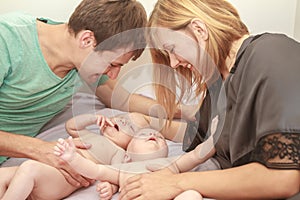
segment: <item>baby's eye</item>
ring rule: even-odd
[[[121,120],[122,125],[124,125],[124,127],[127,123],[127,121],[125,120]]]
[[[174,47],[170,49],[170,53],[172,53],[172,55],[175,51]]]
[[[147,137],[149,135],[146,133],[141,133],[137,136],[140,137]]]
[[[114,126],[115,129],[116,127],[117,131],[119,131],[119,127],[116,123]]]

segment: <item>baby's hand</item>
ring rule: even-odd
[[[106,126],[110,126],[113,127],[114,125],[114,124],[110,119],[106,117],[101,115],[97,115],[97,121],[96,123],[99,127],[102,132],[103,132],[106,127]]]
[[[76,153],[76,148],[73,142],[72,137],[69,137],[69,138],[65,140],[61,138],[59,139],[54,148],[54,154],[61,157],[64,160],[68,162],[72,161]]]
[[[96,189],[99,193],[99,196],[101,200],[110,200],[112,197],[114,193],[113,185],[111,183],[107,182],[100,182],[99,184],[98,182]]]

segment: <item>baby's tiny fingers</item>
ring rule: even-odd
[[[63,155],[60,153],[62,152],[60,152],[55,149],[54,152],[53,150],[54,155],[59,156]]]
[[[65,151],[66,150],[65,146],[59,143],[57,143],[55,147],[58,149],[60,150],[58,151]]]
[[[101,118],[101,116],[97,116],[97,120],[96,123],[99,127],[100,126]]]
[[[108,118],[106,118],[106,122],[111,126],[113,127],[114,125],[114,123]]]
[[[100,195],[101,199],[104,198],[105,198],[109,196],[109,193],[108,192],[104,193],[101,192]]]

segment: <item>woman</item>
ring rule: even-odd
[[[170,118],[174,115],[174,106],[192,93],[201,97],[198,103],[200,108],[197,114],[198,122],[190,122],[184,138],[184,148],[188,151],[193,149],[207,138],[214,120],[218,122],[215,140],[215,152],[214,156],[219,162],[222,170],[203,172],[190,172],[178,174],[172,174],[168,169],[145,175],[138,175],[129,179],[121,190],[120,199],[171,199],[182,191],[189,189],[197,190],[205,197],[220,199],[279,199],[291,197],[299,192],[300,172],[299,158],[300,146],[299,142],[300,122],[299,106],[300,94],[296,88],[300,83],[298,76],[300,72],[300,44],[282,34],[265,34],[254,36],[250,36],[247,28],[240,18],[235,8],[225,0],[187,0],[183,1],[167,0],[158,0],[152,13],[149,22],[151,28],[150,43],[153,47],[152,55],[154,62],[169,66],[170,71],[160,65],[158,78],[165,80],[173,80],[171,89],[164,83],[157,87],[158,100],[165,106]],[[171,92],[176,90],[176,85],[180,85],[181,93],[178,101]]]

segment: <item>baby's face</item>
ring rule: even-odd
[[[159,153],[158,157],[166,157],[168,152],[168,149],[167,144],[165,139],[161,133],[155,130],[151,129],[141,129],[132,139],[128,145],[127,150],[128,152],[138,154],[144,154]]]
[[[126,118],[122,118],[116,117],[111,120],[115,125],[114,127],[108,126],[103,130],[103,135],[109,139],[117,145],[124,149],[126,149],[134,134],[134,127],[131,122],[127,119]]]

